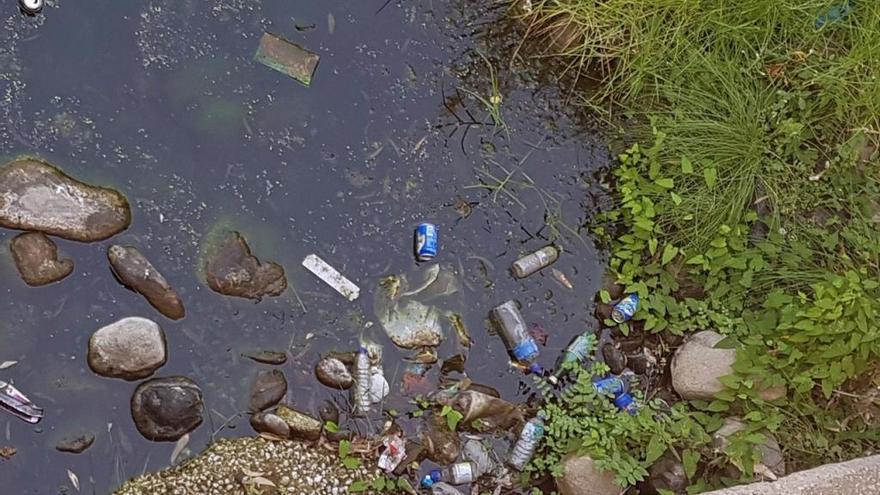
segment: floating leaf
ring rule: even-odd
[[[574,289],[572,284],[563,272],[555,268],[551,268],[551,272],[555,279],[562,285],[568,289]]]
[[[180,437],[176,443],[170,458],[170,464],[174,465],[182,451],[185,449],[190,440],[189,434],[187,433]]]
[[[80,483],[78,478],[76,474],[69,469],[68,468],[67,473],[68,477],[71,483],[78,493],[80,490]]]
[[[342,459],[342,463],[347,469],[351,470],[356,469],[362,465],[360,458],[350,457]]]
[[[252,482],[257,485],[262,486],[276,487],[276,484],[270,480],[266,478],[261,476],[258,476],[251,479]]]
[[[333,421],[327,421],[325,424],[325,430],[330,433],[338,433],[339,431],[339,426]]]

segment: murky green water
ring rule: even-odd
[[[487,333],[484,321],[489,308],[512,297],[522,302],[527,321],[541,324],[550,334],[541,362],[549,367],[569,339],[590,324],[591,299],[601,279],[601,260],[590,239],[573,236],[599,201],[592,174],[608,162],[606,147],[562,115],[562,98],[519,66],[508,68],[516,38],[486,33],[500,11],[460,2],[402,2],[355,2],[157,1],[138,2],[57,0],[36,19],[22,18],[11,1],[3,6],[0,54],[0,153],[8,157],[24,153],[38,154],[80,179],[120,189],[131,201],[134,219],[130,229],[110,241],[138,246],[178,289],[188,309],[185,320],[170,322],[113,279],[104,253],[109,243],[84,244],[57,240],[61,253],[76,259],[74,275],[46,288],[28,288],[19,278],[5,247],[0,261],[0,361],[17,360],[19,364],[0,373],[48,411],[37,428],[0,413],[0,446],[14,446],[19,453],[0,465],[3,493],[57,493],[72,489],[66,470],[77,473],[85,493],[105,493],[133,475],[167,466],[174,444],[148,442],[133,429],[128,400],[136,384],[95,376],[86,365],[87,340],[95,329],[127,315],[156,319],[168,333],[169,361],[155,376],[182,374],[197,380],[205,393],[206,422],[191,435],[190,450],[197,451],[214,436],[252,435],[246,413],[249,385],[260,366],[239,355],[254,348],[288,349],[293,358],[282,368],[290,381],[289,402],[311,411],[326,397],[344,404],[348,397],[318,385],[311,370],[321,351],[353,349],[365,322],[373,319],[372,294],[379,276],[413,269],[412,229],[420,220],[441,225],[440,262],[452,265],[466,286],[461,311],[476,343],[469,351],[467,373],[473,380],[496,387],[508,401],[524,401],[531,392],[508,367],[503,342]],[[282,263],[303,304],[290,291],[260,303],[224,298],[199,281],[199,241],[218,225],[243,232],[257,257]],[[251,60],[261,35],[267,29],[318,52],[322,58],[310,89]],[[566,252],[555,266],[571,279],[575,290],[565,289],[545,271],[518,283],[505,272],[518,254],[544,246],[556,233],[544,223],[552,216]],[[362,287],[362,297],[350,304],[299,266],[308,253],[317,253]],[[506,130],[492,125],[485,109],[462,89],[489,96],[488,70],[474,50],[488,53],[498,72]],[[412,408],[400,393],[401,354],[375,325],[369,332],[385,347],[385,370],[393,389],[386,406],[403,412]],[[58,438],[81,429],[97,434],[96,444],[82,455],[60,454],[53,447]],[[508,188],[518,200],[471,186],[508,175],[521,182],[527,173],[534,186]],[[458,197],[473,204],[473,214],[463,219],[453,205]],[[457,352],[453,333],[440,348],[441,359]],[[493,265],[485,275],[476,256],[484,257]],[[17,233],[1,230],[3,246]]]

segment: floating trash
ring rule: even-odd
[[[260,41],[259,47],[255,55],[255,60],[266,66],[291,77],[306,86],[310,85],[315,71],[320,59],[319,55],[276,35],[265,32]]]
[[[43,409],[35,405],[22,393],[9,383],[0,380],[0,406],[17,417],[29,423],[36,424],[42,419],[44,414]]]
[[[380,321],[388,336],[396,346],[408,349],[419,347],[439,345],[443,339],[443,333],[440,321],[440,314],[435,307],[427,305],[415,300],[409,300],[402,304],[390,307],[384,314],[378,316]]]
[[[559,253],[558,249],[553,246],[548,246],[518,259],[513,263],[511,268],[512,272],[516,278],[524,278],[552,264],[558,259]]]
[[[538,445],[544,433],[544,421],[546,418],[540,411],[537,416],[528,421],[523,428],[518,439],[513,448],[508,462],[511,467],[518,471],[522,471],[534,455]]]
[[[302,265],[303,266],[350,301],[355,301],[359,296],[360,292],[360,288],[315,254],[310,254],[303,260]]]
[[[386,436],[383,440],[383,444],[385,449],[380,456],[378,462],[378,467],[382,469],[389,474],[393,472],[406,456],[405,441],[397,434]]]
[[[415,254],[418,261],[431,261],[438,253],[439,245],[438,234],[438,230],[436,225],[429,223],[422,223],[416,226],[414,244]]]

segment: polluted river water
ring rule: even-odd
[[[150,318],[165,331],[169,358],[152,377],[185,376],[197,383],[204,396],[204,418],[179,457],[194,455],[216,438],[254,435],[249,423],[249,390],[258,372],[271,368],[242,356],[257,350],[285,351],[288,388],[285,402],[314,415],[325,398],[348,410],[350,395],[319,384],[313,370],[320,356],[332,351],[354,352],[362,335],[382,345],[390,393],[380,408],[404,413],[416,409],[400,382],[412,351],[398,348],[383,332],[373,307],[382,277],[431,268],[413,257],[413,231],[421,221],[439,226],[438,264],[458,282],[461,290],[442,308],[458,314],[474,343],[464,348],[444,317],[445,340],[436,348],[440,361],[463,353],[469,379],[496,388],[508,402],[522,403],[535,393],[523,373],[509,368],[505,344],[487,325],[488,310],[510,299],[518,300],[527,324],[540,326],[548,337],[537,362],[549,369],[571,339],[594,325],[591,301],[602,280],[603,256],[589,237],[588,221],[603,199],[596,176],[610,162],[606,144],[562,111],[564,96],[533,69],[509,62],[519,40],[498,23],[507,8],[476,2],[297,2],[237,0],[116,2],[55,0],[34,17],[23,16],[13,2],[3,4],[0,58],[0,153],[5,163],[21,155],[38,156],[83,182],[115,189],[126,196],[133,212],[130,228],[106,241],[86,243],[53,238],[61,256],[75,260],[72,274],[57,283],[31,288],[22,281],[7,248],[0,257],[0,362],[15,361],[0,374],[45,410],[45,418],[34,426],[0,410],[0,448],[13,447],[16,454],[0,462],[2,493],[75,493],[71,472],[85,493],[108,493],[133,476],[167,467],[175,444],[145,440],[134,426],[129,403],[138,382],[97,376],[85,360],[91,334],[125,317]],[[205,284],[205,247],[227,229],[242,233],[256,258],[283,266],[289,287],[280,295],[256,301],[219,295]],[[187,312],[180,320],[166,318],[115,278],[106,256],[110,244],[137,247],[175,288]],[[274,33],[321,56],[309,88],[253,59],[263,33]],[[570,289],[547,269],[518,281],[508,270],[515,259],[554,242],[564,249],[553,267],[566,276]],[[360,288],[360,297],[350,302],[304,268],[301,262],[313,252]],[[80,432],[95,435],[94,444],[79,456],[55,451],[57,441]],[[380,421],[355,421],[345,424],[361,435],[378,434]],[[399,421],[409,435],[421,429],[419,417]],[[0,241],[5,247],[20,231],[0,228]],[[436,388],[438,364],[427,374],[426,391]],[[485,102],[500,109],[494,119]]]

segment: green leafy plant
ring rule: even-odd
[[[708,442],[709,437],[704,426],[679,408],[668,409],[660,402],[643,402],[637,413],[632,414],[619,410],[608,397],[599,393],[593,385],[593,376],[607,373],[607,367],[600,365],[590,371],[574,363],[567,363],[564,368],[572,382],[562,393],[556,395],[546,386],[540,386],[545,399],[543,411],[547,415],[545,440],[539,455],[535,457],[527,469],[531,472],[547,472],[555,476],[562,475],[562,459],[568,454],[589,455],[600,469],[613,471],[620,486],[629,486],[646,479],[648,466],[668,452],[678,455],[683,451],[693,461],[694,449]]]
[[[456,431],[457,427],[459,423],[463,417],[462,413],[454,409],[448,405],[444,405],[440,413],[440,416],[446,418],[446,423],[450,431]]]

